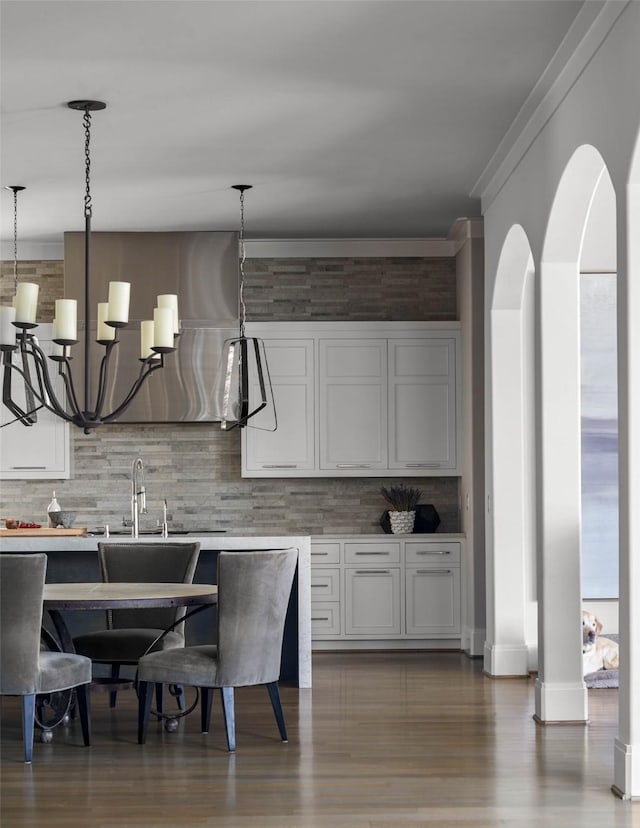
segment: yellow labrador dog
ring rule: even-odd
[[[619,643],[605,637],[601,637],[602,623],[598,617],[592,613],[582,610],[583,658],[583,671],[584,675],[603,669],[619,669]]]

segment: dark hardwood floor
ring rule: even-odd
[[[204,826],[267,828],[322,828],[426,826],[596,828],[640,826],[640,803],[621,802],[610,791],[613,775],[613,740],[617,732],[617,690],[589,690],[590,725],[538,727],[534,722],[533,680],[522,679],[491,680],[482,674],[482,663],[454,653],[315,653],[313,690],[281,688],[290,742],[280,744],[266,691],[259,687],[236,691],[237,754],[227,754],[218,697],[214,704],[211,734],[199,734],[199,715],[189,716],[173,734],[152,723],[146,746],[137,746],[135,696],[131,690],[120,695],[116,711],[109,711],[107,694],[92,695],[93,744],[84,749],[78,721],[57,729],[51,744],[35,743],[33,765],[23,765],[18,700],[2,699],[0,824],[5,828],[66,828],[76,826],[99,828],[194,828]]]

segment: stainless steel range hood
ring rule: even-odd
[[[140,368],[140,321],[152,318],[157,294],[174,293],[178,295],[183,332],[179,338],[177,351],[165,357],[165,368],[152,374],[126,412],[118,419],[119,423],[219,421],[213,394],[224,340],[238,335],[238,292],[239,288],[238,237],[236,232],[176,232],[156,233],[98,232],[91,235],[91,269],[90,326],[95,333],[97,302],[107,300],[109,280],[131,281],[130,325],[119,332],[120,343],[112,360],[116,380],[110,388],[105,410],[120,403]],[[84,331],[84,232],[69,232],[64,235],[65,260],[64,267],[65,297],[78,299],[79,328]],[[96,379],[104,349],[93,341],[91,349],[92,377]],[[73,372],[79,383],[78,393],[82,395],[83,359],[79,353]]]

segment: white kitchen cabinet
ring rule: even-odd
[[[434,337],[425,338],[389,339],[389,468],[422,470],[426,473],[433,469],[455,469],[457,465],[457,446],[456,339],[452,337]]]
[[[243,472],[245,476],[257,471],[275,475],[307,472],[315,468],[314,405],[314,341],[310,339],[264,340],[277,417],[277,429],[273,431],[259,429],[262,424],[268,425],[269,413],[259,413],[252,419],[253,426],[242,430],[242,450]]]
[[[448,646],[460,644],[462,592],[461,566],[464,541],[460,536],[434,535],[319,536],[311,538],[312,636],[316,649],[341,649]]]
[[[407,567],[405,572],[406,618],[406,631],[408,635],[460,634],[460,567],[425,566],[423,567]]]
[[[378,470],[387,468],[387,340],[351,339],[321,339],[319,343],[319,426],[320,470]]]
[[[247,334],[265,339],[279,425],[276,432],[242,429],[242,476],[265,477],[426,476],[459,475],[461,458],[460,435],[460,323],[421,322],[314,322],[280,323],[247,323]],[[261,423],[261,415],[256,416],[255,425]]]
[[[401,574],[400,567],[345,567],[345,631],[348,636],[364,636],[368,638],[397,637],[401,634]]]
[[[43,408],[37,411],[37,422],[31,426],[25,426],[19,422],[13,422],[14,416],[4,405],[0,405],[0,474],[2,480],[27,479],[66,479],[70,477],[70,425]],[[26,407],[23,388],[21,394],[19,374],[14,373],[12,387],[14,399],[24,411]],[[40,326],[39,344],[45,353],[50,353],[53,343],[45,335],[51,336],[50,326]],[[55,366],[52,372],[55,389],[60,398],[64,397],[61,378],[57,374]]]

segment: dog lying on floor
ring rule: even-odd
[[[583,657],[583,675],[587,675],[602,669],[619,669],[619,647],[618,643],[608,638],[600,636],[603,625],[599,618],[592,613],[582,610],[582,629],[583,643],[582,647]]]

